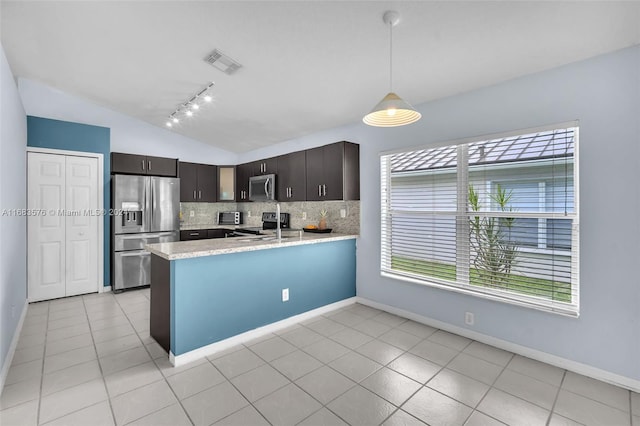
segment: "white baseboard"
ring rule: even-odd
[[[286,328],[311,318],[355,303],[357,298],[354,297],[327,305],[263,326],[206,346],[193,350],[177,356],[170,352],[169,359],[173,366],[177,367],[224,350],[234,346]]]
[[[465,337],[523,356],[586,376],[640,393],[640,381],[617,374],[575,361],[517,344],[506,341],[461,327],[456,326],[420,315],[401,309],[366,299],[358,296],[356,302],[400,316],[427,325],[440,329]]]
[[[0,394],[1,396],[4,389],[5,381],[12,363],[13,359],[23,326],[27,311],[29,302],[26,299],[21,313],[21,315],[12,340],[8,351],[7,356],[0,372]]]

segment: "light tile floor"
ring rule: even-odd
[[[287,329],[176,369],[170,366],[167,355],[149,335],[149,289],[117,293],[96,294],[31,304],[0,401],[0,425],[244,425],[426,425],[627,425],[640,426],[640,395],[629,391],[358,304],[305,321]]]

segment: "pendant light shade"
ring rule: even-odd
[[[405,125],[413,123],[417,121],[421,118],[421,114],[413,109],[412,106],[400,98],[397,94],[390,92],[372,109],[372,111],[363,118],[363,122],[368,125],[379,127],[393,127]]]
[[[413,123],[417,121],[421,118],[421,114],[413,109],[413,107],[392,91],[392,65],[393,41],[392,37],[393,33],[392,28],[399,23],[400,17],[399,13],[395,11],[386,11],[383,16],[383,22],[389,26],[390,36],[389,82],[389,92],[363,119],[364,123],[371,126],[382,127],[392,127],[401,126]]]

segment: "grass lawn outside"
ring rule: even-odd
[[[476,269],[470,267],[470,284],[483,287],[500,289],[510,291],[516,293],[541,297],[556,301],[571,303],[571,287],[570,283],[529,277],[513,274],[508,275],[505,285],[488,285],[482,281],[480,275]],[[456,266],[447,263],[412,259],[393,255],[391,265],[392,269],[445,280],[452,281],[456,281]]]

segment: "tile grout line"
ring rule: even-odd
[[[47,343],[47,336],[49,331],[48,327],[49,323],[50,304],[47,300],[47,317],[45,330],[44,341],[43,353],[42,364],[42,370],[40,378],[40,387],[37,406],[36,424],[40,425],[40,421],[41,409],[43,394],[43,386],[44,378],[45,366]]]
[[[89,321],[89,317],[86,304],[83,298],[83,305],[85,309],[85,313],[89,327],[91,338],[93,345],[94,351],[96,355],[96,361],[98,365],[101,375],[102,382],[107,396],[107,401],[111,414],[114,424],[116,424],[116,419],[114,410],[112,405],[110,393],[108,388],[106,384],[105,375],[98,355],[97,350],[95,339],[93,334],[93,330],[91,326],[91,322]]]
[[[155,360],[142,340],[140,336],[120,302],[114,297],[115,301],[125,316],[129,324],[133,329],[136,336],[140,341],[145,351],[149,356],[150,360],[143,363],[132,366],[120,371],[125,371],[130,368],[134,368],[150,361],[158,371],[161,376],[161,379],[137,387],[114,397],[114,398],[125,394],[162,381],[166,384],[170,391],[174,396],[176,400],[192,425],[195,424],[182,404],[182,402],[173,389],[168,381],[168,377],[166,377],[156,363]],[[138,418],[132,419],[125,424],[128,424],[137,421],[160,411],[171,406],[171,405],[159,408]],[[125,349],[127,350],[116,352],[117,353],[123,352],[130,349]],[[111,396],[109,399],[111,406]],[[114,411],[114,421],[116,420]],[[150,299],[146,298],[149,302]],[[116,374],[117,372],[112,373]]]
[[[490,389],[495,389],[501,391],[501,390],[494,387],[500,377],[507,369],[507,367],[512,361],[515,357],[515,353],[511,353],[511,355],[507,363],[503,367],[500,373],[496,377],[491,385],[487,391],[476,405],[473,411],[469,416],[468,420],[474,412],[478,412],[491,418],[503,423],[502,421],[490,415],[478,410],[477,409],[484,400],[488,394],[492,390]],[[526,402],[530,402],[523,399],[516,396],[517,395],[512,395],[507,392],[504,392],[512,396],[522,400]]]
[[[558,390],[554,399],[554,401],[550,410],[550,413],[548,417],[547,421],[545,425],[549,426],[552,417],[554,413],[555,409],[559,396],[561,390],[565,380],[567,372],[567,370],[563,370],[563,373],[562,378],[558,387]]]

